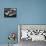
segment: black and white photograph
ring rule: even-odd
[[[4,8],[4,17],[16,17],[16,11],[17,13],[16,9],[17,8]]]

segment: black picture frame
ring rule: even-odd
[[[17,8],[4,8],[4,17],[16,17],[17,15]]]

